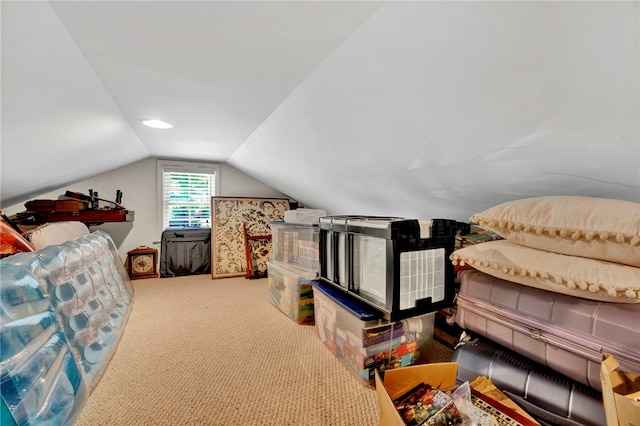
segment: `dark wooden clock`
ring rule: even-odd
[[[128,252],[127,265],[127,269],[130,279],[158,278],[157,265],[157,259],[158,253],[156,249],[148,247],[139,247]]]

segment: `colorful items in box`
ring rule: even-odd
[[[287,263],[319,271],[320,267],[319,256],[319,237],[317,225],[311,225],[287,223],[279,221],[270,222],[272,241],[272,248],[273,258],[275,261]]]
[[[369,385],[373,383],[375,371],[382,371],[409,365],[415,362],[418,354],[418,343],[407,334],[401,322],[390,323],[380,317],[379,313],[368,314],[360,309],[358,302],[348,300],[349,295],[332,292],[330,288],[324,287],[321,281],[313,280],[316,330],[321,340],[334,355],[357,377]],[[348,299],[340,300],[343,296]]]
[[[458,424],[463,421],[451,396],[444,392],[427,384],[421,383],[393,402],[406,424],[411,426],[424,424],[448,426]]]
[[[414,353],[417,349],[417,342],[408,339],[401,324],[399,323],[393,323],[382,327],[387,329],[387,332],[374,336],[379,339],[373,340],[367,328],[363,330],[362,336],[357,336],[350,332],[339,329],[336,332],[338,340],[337,344],[340,355],[345,358],[353,361],[353,365],[359,368],[368,368],[383,361],[387,361],[391,362],[392,358],[398,358],[410,353]],[[381,327],[377,327],[373,330],[379,330]],[[391,330],[393,326],[393,335]]]
[[[313,271],[296,267],[292,265],[274,261],[268,261],[268,290],[273,302],[280,310],[299,324],[312,324],[314,321],[314,301],[313,290],[310,281],[316,277],[316,273]]]
[[[416,341],[409,339],[400,323],[392,323],[385,326],[389,332],[375,336],[386,339],[374,344],[366,344],[365,341],[372,341],[367,329],[363,330],[362,337],[359,338],[352,333],[340,329],[336,329],[337,343],[337,356],[350,368],[362,378],[369,381],[373,380],[373,370],[384,371],[391,368],[396,368],[412,364],[416,360],[418,346]],[[399,336],[394,338],[391,332],[392,326]]]

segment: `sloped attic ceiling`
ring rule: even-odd
[[[336,2],[140,1],[2,1],[2,205],[8,205],[41,193],[150,156],[203,161],[225,161],[301,81],[379,6],[379,2],[345,3]],[[163,132],[143,127],[139,120],[150,117],[164,119],[176,125],[171,131]]]
[[[449,217],[465,220],[475,211],[511,199],[550,194],[593,195],[640,202],[640,34],[639,3],[635,2],[165,2],[2,2],[2,204],[6,204],[150,156],[226,162],[310,207],[324,208],[333,214],[391,214],[412,217]],[[151,115],[175,123],[170,133],[141,128],[138,121]]]

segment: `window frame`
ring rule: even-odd
[[[218,163],[209,163],[171,160],[162,160],[158,159],[156,163],[157,183],[156,182],[157,192],[157,222],[160,235],[164,230],[164,199],[163,172],[165,168],[171,168],[178,172],[191,173],[205,173],[214,174],[214,192],[211,196],[220,195],[221,165]]]

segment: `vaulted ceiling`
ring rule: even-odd
[[[1,202],[5,206],[147,157],[226,162],[310,207],[318,206],[333,213],[390,214],[466,218],[468,213],[511,198],[562,193],[611,197],[640,202],[640,67],[639,2],[571,2],[161,1],[2,1],[2,115]],[[173,123],[172,130],[148,129],[139,122],[143,118],[159,118]]]

